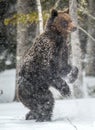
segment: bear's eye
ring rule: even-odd
[[[61,23],[63,27],[68,27],[68,22],[66,21],[62,21]]]

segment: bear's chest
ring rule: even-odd
[[[67,43],[61,42],[63,43],[56,43],[55,47],[54,48],[54,54],[55,58],[61,59],[65,59],[66,56],[67,58],[68,52],[68,48],[66,44]]]
[[[68,59],[68,48],[66,44],[67,43],[62,43],[64,42],[61,43],[57,43],[55,47],[54,46],[53,60],[54,64],[56,67],[56,69],[60,70],[65,66],[67,65]]]

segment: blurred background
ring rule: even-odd
[[[69,55],[69,60],[70,64],[72,64],[76,65],[79,69],[79,76],[76,82],[72,85],[70,85],[72,93],[72,97],[75,98],[88,98],[86,97],[94,98],[95,96],[95,0],[0,0],[0,102],[11,102],[17,100],[17,79],[19,70],[23,61],[23,58],[26,53],[31,46],[36,36],[40,35],[44,30],[46,21],[49,16],[51,8],[55,8],[58,10],[63,10],[67,8],[69,8],[69,12],[73,20],[77,27],[77,31],[71,34],[68,41]],[[52,89],[53,92],[56,99],[63,98],[59,93]]]

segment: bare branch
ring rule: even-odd
[[[73,124],[69,118],[67,118],[67,119],[72,126],[77,130],[78,130],[76,126]]]
[[[57,0],[57,1],[54,6],[55,9],[59,6],[60,0]]]
[[[95,40],[87,31],[82,28],[83,27],[78,26],[79,29],[83,32],[95,42]]]
[[[79,4],[79,8],[81,8],[81,10],[83,13],[84,14],[85,14],[94,20],[95,20],[95,17],[89,13],[90,12],[85,9]]]
[[[39,19],[39,29],[40,35],[43,31],[43,22],[42,11],[41,4],[40,0],[36,0],[37,2],[38,13]]]
[[[91,15],[88,11],[84,11],[84,14],[88,15],[88,16],[94,20],[95,20],[95,17]]]

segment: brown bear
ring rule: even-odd
[[[58,11],[54,9],[53,9],[49,18],[46,25],[45,31],[39,36],[36,39],[32,46],[27,53],[24,59],[24,60],[23,64],[19,73],[18,90],[19,99],[26,107],[30,109],[30,111],[26,116],[26,120],[29,120],[34,119],[37,121],[47,121],[51,120],[52,112],[54,104],[54,99],[49,87],[52,86],[58,90],[63,96],[70,95],[70,90],[68,85],[64,79],[64,75],[66,78],[66,75],[71,83],[72,83],[77,79],[78,71],[77,67],[72,66],[68,64],[68,53],[67,40],[69,33],[76,30],[76,26],[73,23],[68,12],[69,11]]]

